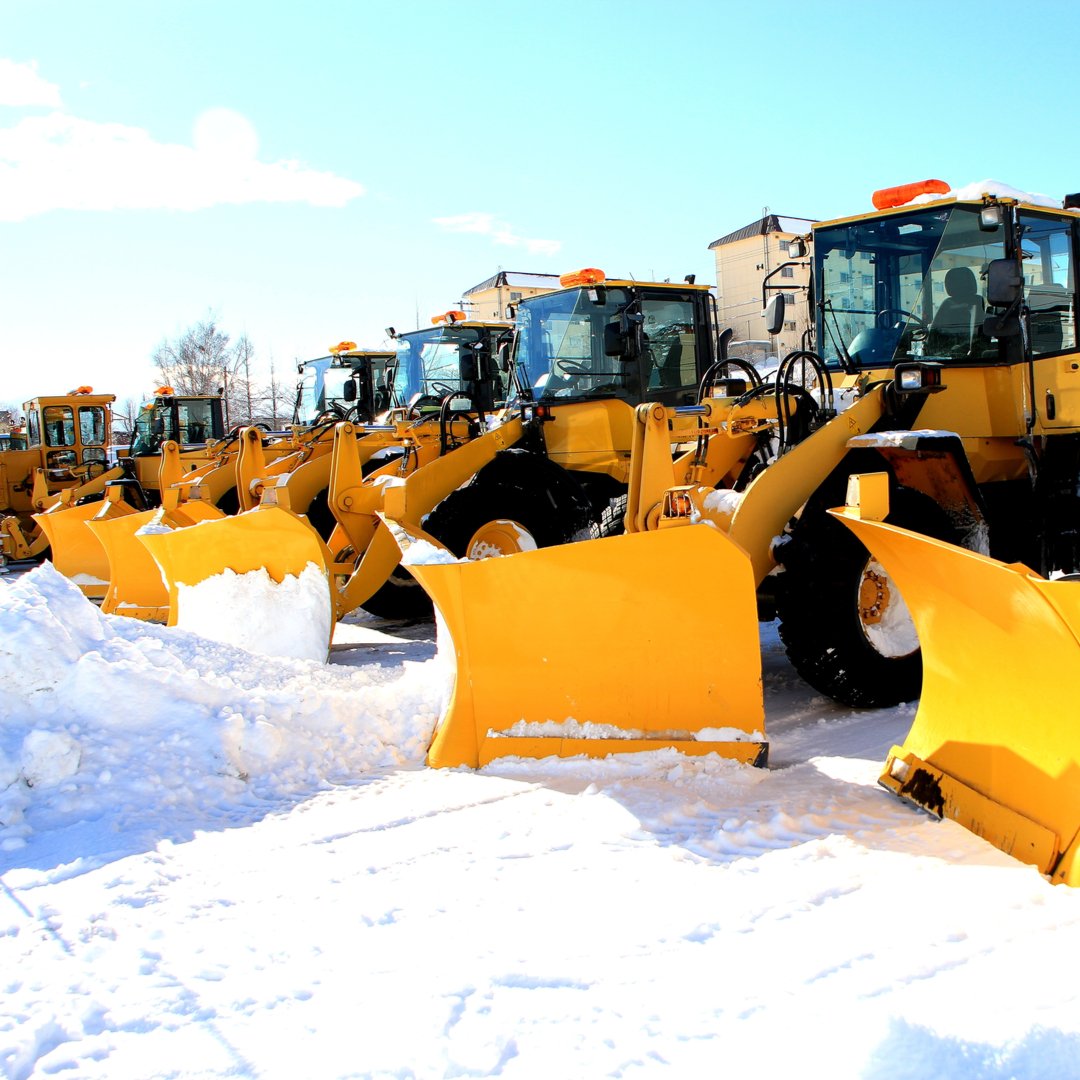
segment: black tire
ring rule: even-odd
[[[434,611],[430,598],[416,580],[404,567],[398,566],[387,581],[366,601],[361,606],[365,611],[378,617],[394,620],[415,620],[430,617]]]
[[[328,542],[337,522],[329,506],[328,495],[328,489],[322,489],[312,499],[307,509],[306,514],[308,521],[315,529],[324,542]]]
[[[869,552],[844,525],[820,510],[807,509],[792,531],[791,540],[779,551],[786,569],[776,579],[776,612],[780,620],[779,633],[792,666],[808,684],[840,703],[855,708],[882,708],[913,700],[920,695],[922,673],[921,652],[913,636],[910,643],[898,639],[891,653],[882,650],[868,635],[874,631],[860,614],[860,589],[871,558]],[[938,539],[953,539],[953,531],[941,509],[926,496],[900,488],[891,495],[892,509],[886,521]]]
[[[452,493],[435,508],[425,521],[423,528],[459,557],[468,556],[470,543],[478,530],[489,523],[501,520],[514,522],[527,532],[538,548],[569,542],[578,531],[578,525],[559,509],[545,490],[530,490],[505,484],[471,484]]]
[[[228,515],[233,516],[239,513],[239,499],[237,489],[233,486],[223,493],[216,504],[218,509]]]

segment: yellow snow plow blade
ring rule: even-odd
[[[209,520],[219,520],[225,516],[223,512],[201,500],[193,500],[173,510],[158,509],[130,513],[115,517],[98,517],[87,524],[105,552],[108,562],[108,586],[101,607],[102,612],[153,621],[169,621],[169,594],[160,569],[138,532],[145,527],[156,525],[181,528]]]
[[[89,521],[101,515],[118,518],[134,514],[134,509],[124,502],[107,499],[71,506],[57,505],[54,509],[32,516],[49,540],[51,560],[56,570],[76,583],[86,596],[93,599],[101,599],[106,595],[109,577],[109,565],[107,555],[98,538],[88,526]]]
[[[137,533],[139,541],[146,546],[159,568],[167,587],[168,625],[177,625],[181,599],[181,587],[196,585],[228,569],[239,575],[263,569],[279,585],[287,576],[299,576],[310,562],[325,571],[332,563],[332,557],[317,532],[306,520],[282,508],[263,506],[237,515],[207,522],[189,528]]]
[[[748,556],[722,533],[705,525],[592,540],[471,562],[416,563],[420,551],[398,526],[391,525],[405,553],[405,563],[439,608],[454,646],[457,676],[452,698],[427,754],[429,765],[479,767],[499,757],[597,756],[672,747],[694,756],[711,753],[762,766],[767,760],[755,590]],[[679,587],[660,568],[691,565],[709,567],[707,576]]]
[[[898,584],[916,623],[923,655],[923,688],[915,720],[903,746],[892,748],[880,781],[885,788],[938,816],[955,820],[1011,855],[1035,866],[1055,882],[1080,886],[1080,728],[1075,721],[1080,688],[1080,581],[1048,581],[1021,564],[1010,565],[876,521],[861,519],[851,510],[832,512],[848,525]]]

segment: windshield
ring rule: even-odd
[[[471,365],[467,363],[463,372],[462,359],[471,360],[471,354],[488,354],[493,347],[488,329],[448,325],[401,334],[399,340],[399,366],[394,388],[406,402],[418,395],[443,399],[449,394],[461,394],[468,397],[471,391],[468,374]],[[495,392],[495,401],[504,401],[505,393],[501,378]]]
[[[631,300],[626,289],[599,286],[543,295],[522,304],[518,310],[515,362],[525,388],[529,388],[535,401],[615,392],[624,386],[628,366],[617,356],[607,356],[605,348],[605,328],[611,326],[618,331],[621,312]],[[631,374],[636,377],[638,368],[634,365]]]
[[[524,389],[537,401],[613,396],[634,400],[690,401],[696,392],[699,369],[699,348],[703,358],[709,354],[701,339],[709,329],[699,324],[699,307],[693,295],[683,290],[643,286],[633,291],[623,286],[593,286],[531,298],[519,307],[515,364]],[[634,325],[640,326],[640,335],[635,339]]]
[[[998,343],[981,333],[985,312],[985,275],[988,262],[1005,257],[1005,228],[981,231],[977,207],[953,206],[863,220],[814,231],[815,278],[819,292],[819,343],[826,362],[837,366],[846,354],[858,366],[890,366],[901,360],[985,361],[999,357]]]

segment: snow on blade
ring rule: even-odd
[[[177,627],[209,639],[233,645],[263,655],[322,661],[326,659],[333,620],[333,603],[323,570],[310,562],[299,577],[288,575],[278,584],[262,569],[241,574],[228,569],[193,586],[179,584]]]

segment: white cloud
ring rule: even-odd
[[[434,223],[449,232],[482,234],[490,236],[494,243],[505,246],[522,247],[534,254],[555,254],[561,247],[560,241],[521,237],[513,232],[511,226],[496,219],[494,214],[482,212],[470,212],[463,214],[433,219]]]
[[[328,173],[311,170],[292,160],[265,164],[254,159],[259,144],[255,130],[244,117],[229,110],[215,109],[201,115],[196,125],[194,146],[156,142],[146,130],[115,123],[96,123],[58,112],[23,119],[13,127],[0,130],[0,220],[17,221],[52,210],[174,209],[192,211],[217,205],[262,202],[303,202],[319,206],[342,206],[365,192],[360,183]]]
[[[258,136],[252,124],[241,114],[227,108],[212,108],[205,111],[196,118],[193,133],[193,142],[196,150],[201,153],[231,158],[255,159],[258,149]]]
[[[39,106],[58,108],[62,105],[59,89],[56,85],[45,81],[38,74],[36,60],[25,63],[18,63],[9,59],[0,58],[0,106],[30,107]]]

